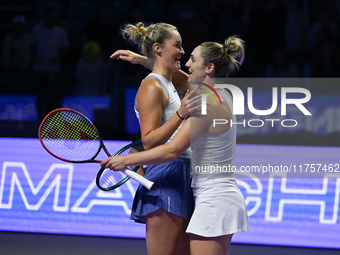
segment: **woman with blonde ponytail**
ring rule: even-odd
[[[217,90],[217,95],[214,95],[214,99],[207,97],[207,115],[202,115],[196,111],[191,111],[190,120],[185,123],[170,142],[147,151],[131,155],[111,157],[103,161],[102,165],[113,170],[121,170],[128,165],[139,164],[154,165],[174,160],[184,151],[191,146],[193,150],[191,162],[192,187],[195,201],[195,208],[186,231],[190,236],[190,255],[228,255],[233,234],[249,230],[248,217],[244,198],[238,187],[232,171],[236,144],[236,127],[229,124],[231,120],[237,122],[233,112],[231,95],[224,89]],[[173,80],[186,87],[189,82],[194,84],[198,82],[198,87],[202,87],[202,84],[213,86],[217,82],[222,82],[217,78],[223,78],[239,69],[244,60],[244,41],[234,35],[228,38],[223,44],[212,42],[205,42],[194,49],[186,65],[190,75],[185,75],[181,72],[174,73]],[[144,57],[129,51],[117,51],[111,56],[114,58],[119,57],[132,63],[137,63],[147,65]],[[214,125],[214,119],[227,119],[229,123],[222,125]],[[215,104],[219,96],[222,104]],[[196,93],[200,94],[204,90],[196,89]],[[218,167],[229,170],[217,171]]]
[[[145,63],[152,71],[141,83],[135,99],[135,111],[140,123],[141,136],[145,150],[170,142],[185,120],[189,115],[190,100],[189,85],[183,87],[188,90],[182,101],[182,103],[172,82],[172,74],[181,70],[180,59],[184,53],[181,37],[176,27],[166,23],[158,23],[147,26],[140,22],[136,24],[128,24],[122,27],[122,35],[124,39],[136,45],[144,56]],[[189,244],[189,237],[185,231],[193,211],[194,204],[192,192],[190,185],[190,160],[191,150],[187,148],[175,159],[170,162],[148,166],[145,171],[145,177],[155,183],[152,189],[148,190],[143,186],[139,186],[135,196],[132,209],[131,218],[137,222],[146,223],[146,238],[148,255],[171,254],[190,255]],[[120,54],[121,59],[125,56]]]

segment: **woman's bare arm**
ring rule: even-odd
[[[143,81],[136,96],[136,107],[139,113],[142,140],[145,149],[149,149],[162,144],[166,143],[182,122],[183,120],[175,113],[167,122],[160,126],[163,113],[163,108],[167,103],[167,96],[163,87],[156,78],[150,77]],[[179,115],[184,118],[188,117],[190,113],[190,94],[188,91],[182,102],[181,108],[178,111]]]
[[[126,166],[133,165],[151,165],[158,164],[171,161],[179,157],[179,155],[189,147],[190,143],[194,142],[197,138],[203,131],[213,120],[207,116],[201,116],[199,117],[195,117],[190,120],[185,122],[183,126],[175,136],[171,142],[164,144],[143,152],[121,156],[113,156],[102,161],[101,166],[104,166],[113,170],[121,170],[126,168]]]
[[[136,53],[129,50],[117,50],[117,51],[113,53],[110,57],[112,59],[120,59],[131,63],[132,64],[138,64],[142,65],[150,70],[152,70],[153,66],[153,62],[152,64],[146,57]],[[175,85],[187,90],[188,89],[190,89],[190,84],[188,81],[189,77],[190,76],[181,70],[180,71],[173,73],[173,82]]]

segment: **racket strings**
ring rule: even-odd
[[[106,189],[119,184],[124,181],[128,178],[125,174],[120,171],[115,171],[108,169],[104,169],[99,180],[99,184],[102,188],[106,188]]]
[[[83,161],[88,160],[95,156],[100,147],[100,141],[97,132],[91,123],[84,117],[72,111],[58,111],[53,113],[45,119],[41,129],[41,134],[40,134],[44,144],[48,150],[59,157],[73,161]]]
[[[103,169],[103,171],[100,176],[99,181],[99,186],[104,189],[112,189],[117,186],[119,186],[126,181],[130,177],[127,177],[124,173],[120,171],[116,171],[108,169]],[[141,142],[134,144],[133,146],[128,148],[124,148],[120,151],[115,154],[116,155],[126,155],[128,154],[140,152],[144,150],[143,146]],[[138,166],[127,166],[126,170],[127,169],[135,171],[140,167]]]

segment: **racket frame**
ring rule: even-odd
[[[105,167],[101,167],[101,168],[98,172],[96,178],[96,183],[98,188],[104,191],[110,191],[120,186],[129,180],[130,178],[131,177],[127,176],[119,182],[116,184],[110,187],[106,188],[101,186],[99,182],[102,174],[106,169]],[[113,156],[119,155],[123,152],[130,148],[131,148],[136,145],[142,143],[141,139],[138,140],[125,146],[112,155]],[[140,167],[141,166],[136,166],[135,168],[130,171],[136,172]],[[113,171],[115,170],[111,170],[109,171]]]
[[[92,122],[91,120],[81,113],[72,109],[66,108],[59,108],[50,112],[43,120],[39,127],[38,132],[38,136],[41,143],[45,150],[54,157],[60,160],[70,163],[101,163],[101,160],[95,160],[102,148],[108,157],[111,157],[111,154],[109,153],[102,140],[98,130]],[[41,133],[44,124],[47,119],[53,114],[57,112],[63,112],[61,111],[71,112],[75,113],[83,118],[92,126],[98,137],[99,145],[98,149],[94,156],[87,160],[78,161],[66,159],[56,155],[47,148],[44,143]],[[109,191],[115,189],[123,184],[131,178],[135,179],[135,178],[139,179],[144,177],[136,173],[140,166],[136,166],[134,169],[130,170],[125,170],[130,173],[132,171],[134,172],[132,177],[128,176],[128,175],[116,184],[108,188],[104,188],[99,185],[99,180],[102,173],[105,169],[105,167],[102,167],[97,174],[96,181],[98,188],[104,191]],[[140,138],[139,140],[129,144],[117,151],[114,155],[120,155],[124,151],[129,148],[131,148],[136,145],[142,142]],[[150,181],[145,179],[144,181],[147,188],[150,189],[154,183]],[[127,174],[129,173],[124,173]],[[144,180],[139,180],[142,181]]]
[[[95,159],[98,155],[102,147],[104,151],[109,157],[111,156],[107,149],[106,148],[102,140],[98,130],[92,122],[91,120],[81,113],[72,109],[66,108],[59,108],[52,111],[44,118],[39,127],[38,133],[39,139],[41,143],[45,150],[53,156],[60,160],[71,163],[101,163],[101,160],[95,160]],[[66,111],[75,113],[79,115],[85,119],[94,129],[98,137],[99,142],[99,146],[97,151],[93,157],[87,160],[79,161],[70,160],[62,158],[56,155],[47,148],[44,143],[43,139],[41,135],[41,131],[45,122],[51,115],[56,113],[57,112],[63,112],[61,111]]]

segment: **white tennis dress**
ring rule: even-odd
[[[237,185],[236,181],[232,172],[226,170],[233,165],[236,141],[236,127],[232,126],[227,132],[219,135],[210,135],[202,133],[192,145],[193,151],[191,163],[192,181],[192,186],[195,202],[195,208],[186,232],[206,237],[213,237],[230,234],[238,232],[249,231],[248,217],[244,198]],[[232,100],[230,95],[225,90],[217,92],[228,104],[232,112]],[[234,115],[233,122],[237,121]]]

